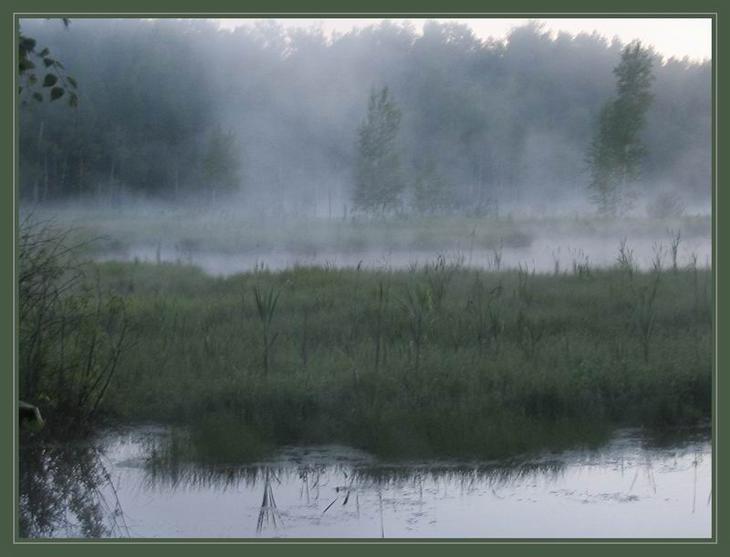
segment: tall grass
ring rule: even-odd
[[[629,280],[626,268],[591,269],[589,274],[538,274],[526,271],[481,272],[448,265],[402,271],[365,271],[353,269],[297,268],[277,273],[259,272],[224,278],[209,277],[191,266],[111,263],[98,264],[102,290],[127,293],[127,311],[139,335],[138,347],[122,359],[104,408],[119,420],[154,420],[198,426],[205,415],[205,432],[214,416],[233,439],[240,438],[247,455],[282,443],[346,443],[388,456],[501,456],[544,447],[553,448],[588,440],[618,424],[667,428],[709,418],[711,396],[711,318],[706,284],[710,272],[696,267],[661,273],[633,271]],[[253,292],[254,310],[249,312],[240,292]],[[234,445],[234,440],[210,445]]]
[[[381,278],[378,283],[376,293],[377,301],[375,317],[373,321],[374,353],[374,368],[376,373],[379,371],[383,354],[383,334],[385,314],[389,301],[388,290]]]
[[[670,252],[672,263],[672,270],[677,273],[678,267],[678,255],[679,247],[681,240],[681,230],[675,231],[670,231]]]
[[[626,272],[629,277],[632,278],[636,265],[633,248],[631,249],[626,238],[621,240],[618,251],[617,260],[617,264],[618,268]]]
[[[407,287],[404,298],[399,303],[408,320],[408,331],[410,335],[411,350],[415,370],[418,371],[420,367],[421,355],[422,349],[434,315],[435,308],[433,290],[428,286],[417,282],[415,285]]]
[[[651,341],[655,330],[656,318],[656,310],[655,306],[658,290],[661,280],[661,272],[656,272],[651,284],[638,287],[635,292],[635,298],[633,306],[634,310],[634,321],[638,337],[641,344],[644,361],[648,365],[649,359]]]
[[[272,287],[264,294],[258,286],[254,286],[253,292],[257,313],[261,324],[262,342],[262,368],[265,375],[268,375],[272,349],[278,337],[278,333],[272,333],[272,323],[280,293],[276,291]]]
[[[18,285],[20,397],[42,407],[49,428],[55,432],[80,430],[96,415],[118,369],[121,356],[133,344],[125,293],[111,292],[101,284],[100,274],[87,267],[78,258],[79,245],[69,240],[69,231],[61,231],[50,223],[44,223],[28,219],[20,227]]]

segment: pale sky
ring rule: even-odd
[[[712,30],[712,22],[710,18],[527,18],[520,19],[514,18],[447,19],[443,18],[405,19],[390,18],[395,23],[411,22],[418,31],[425,20],[431,19],[442,22],[459,22],[471,26],[477,36],[483,39],[490,37],[503,40],[512,28],[534,20],[544,24],[544,29],[552,32],[565,31],[573,34],[596,31],[608,38],[618,37],[622,42],[626,43],[639,38],[644,44],[651,45],[666,58],[672,57],[679,58],[689,57],[694,60],[710,59],[712,54],[711,42]],[[358,19],[346,18],[317,19],[305,18],[283,18],[275,20],[286,27],[320,28],[327,36],[334,32],[345,33],[356,27],[362,27],[382,21],[382,18],[362,18]],[[220,25],[225,28],[232,28],[262,20],[256,19],[219,19]]]

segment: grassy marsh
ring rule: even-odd
[[[441,259],[428,266],[405,271],[299,268],[275,273],[260,271],[220,279],[184,265],[109,262],[96,265],[103,290],[125,297],[128,314],[137,331],[135,348],[125,354],[104,406],[109,415],[125,421],[155,421],[192,426],[192,435],[212,446],[228,447],[239,459],[258,457],[266,448],[283,444],[340,442],[389,457],[434,456],[495,458],[546,448],[557,448],[599,440],[618,424],[665,429],[709,420],[711,399],[711,273],[695,267],[643,272],[623,267],[537,275],[522,269],[491,272],[469,270]],[[216,430],[216,440],[204,433]]]

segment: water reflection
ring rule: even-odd
[[[19,480],[20,493],[19,508],[19,535],[24,538],[57,537],[72,537],[95,538],[128,536],[129,532],[115,485],[106,463],[104,454],[99,447],[82,444],[58,446],[22,446],[20,453]]]
[[[268,467],[264,467],[264,473],[265,477],[263,491],[263,497],[257,521],[256,532],[260,533],[264,530],[264,526],[272,526],[276,529],[279,524],[282,524],[282,520],[276,505],[272,487],[272,480],[279,481],[275,473]]]
[[[361,452],[343,447],[286,448],[270,460],[249,465],[221,464],[198,465],[169,455],[164,449],[170,437],[163,429],[140,429],[128,432],[108,434],[92,446],[52,447],[24,447],[21,456],[21,532],[24,537],[341,537],[709,537],[711,530],[711,454],[707,432],[658,447],[634,432],[623,432],[601,450],[572,451],[525,461],[384,464]]]

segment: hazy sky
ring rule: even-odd
[[[624,42],[639,39],[646,44],[650,44],[660,53],[666,57],[701,59],[711,59],[711,18],[701,18],[551,18],[536,20],[544,23],[545,29],[553,32],[566,31],[572,34],[595,31],[609,38],[616,36]],[[526,23],[529,19],[502,18],[460,19],[447,19],[427,18],[463,23],[471,26],[477,36],[484,39],[490,37],[504,39],[512,28]],[[276,20],[285,26],[313,27],[320,28],[326,35],[335,32],[344,33],[355,27],[361,27],[383,20],[378,18],[362,19],[321,19],[287,18]],[[221,26],[228,28],[249,24],[257,19],[219,19]],[[426,19],[410,19],[417,30]],[[405,19],[392,19],[392,21],[402,23]]]

